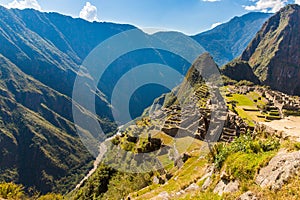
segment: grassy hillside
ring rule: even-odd
[[[82,144],[76,133],[75,127],[72,121],[72,104],[70,98],[53,90],[25,74],[7,59],[0,55],[1,80],[0,78],[0,106],[1,110],[0,117],[0,149],[1,153],[0,158],[1,171],[0,176],[0,181],[12,181],[23,184],[26,188],[33,187],[42,192],[55,191],[65,192],[74,187],[76,183],[91,166],[92,157]]]

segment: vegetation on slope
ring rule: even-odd
[[[286,6],[272,16],[263,26],[252,41],[241,55],[240,59],[248,62],[256,75],[264,85],[269,85],[272,89],[281,91],[288,94],[299,95],[300,93],[299,73],[300,53],[299,49],[300,43],[299,37],[300,25],[300,6],[296,4]]]
[[[3,198],[9,200],[27,200],[31,199],[42,200],[61,200],[65,199],[62,195],[53,193],[49,193],[45,195],[41,195],[38,193],[36,193],[30,196],[26,194],[25,189],[24,191],[24,186],[15,184],[13,183],[0,183],[0,198]]]
[[[77,181],[79,181],[91,166],[92,157],[83,146],[76,133],[76,128],[72,121],[72,106],[71,99],[64,95],[46,86],[29,76],[25,74],[16,66],[0,54],[0,106],[1,110],[0,117],[0,151],[3,152],[0,156],[0,181],[15,182],[23,184],[26,188],[34,187],[42,193],[46,193],[50,191],[59,191],[63,193],[68,191],[75,186]]]

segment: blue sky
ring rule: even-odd
[[[0,4],[10,8],[34,8],[43,11],[52,11],[75,17],[80,17],[90,21],[106,21],[120,23],[127,23],[135,25],[141,28],[157,28],[163,30],[175,30],[183,32],[187,34],[195,34],[211,28],[214,25],[227,21],[233,17],[241,15],[253,11],[274,12],[288,3],[300,3],[300,0],[88,0],[84,1],[80,0],[0,0]]]

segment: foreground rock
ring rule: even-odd
[[[183,191],[187,192],[191,192],[199,190],[201,188],[195,183],[192,184]]]
[[[169,196],[168,192],[164,192],[166,191],[162,192],[157,196],[150,199],[153,200],[169,200],[170,198],[170,194]]]
[[[236,181],[230,181],[230,182],[226,180],[221,179],[220,181],[215,188],[213,192],[216,193],[221,196],[224,193],[230,193],[235,192],[239,190],[239,185],[238,181],[234,180]]]
[[[281,151],[272,159],[271,160],[267,166],[261,169],[256,179],[256,183],[262,187],[268,187],[273,190],[277,190],[281,188],[291,177],[298,173],[298,172],[300,168],[300,151],[290,153],[284,152],[286,151]]]
[[[237,200],[259,200],[258,196],[257,198],[256,196],[253,192],[249,191],[245,193],[240,196]]]
[[[205,172],[205,175],[199,180],[201,181],[205,180],[202,186],[201,190],[203,191],[207,189],[210,185],[212,181],[212,176],[215,170],[215,166],[213,164],[212,166],[208,166]]]

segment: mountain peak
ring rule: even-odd
[[[282,10],[278,11],[282,13],[283,12],[284,12],[292,10],[297,11],[298,10],[299,12],[300,6],[300,5],[296,4],[288,4],[288,5],[280,9]]]
[[[269,85],[274,89],[291,94],[300,95],[300,80],[299,82],[300,74],[300,41],[299,37],[300,33],[300,6],[295,4],[290,4],[283,8],[272,16],[263,26],[256,36],[248,46],[241,56],[241,60],[248,62],[253,69],[254,73],[258,76],[260,80],[263,84]]]

